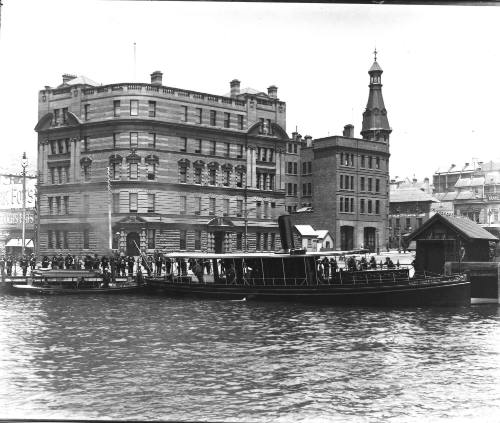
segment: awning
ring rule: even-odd
[[[6,244],[6,247],[22,247],[22,239],[16,238],[12,238],[14,239],[10,239]],[[25,247],[32,248],[34,247],[33,241],[30,239],[25,239]]]

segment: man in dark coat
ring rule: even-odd
[[[30,257],[30,266],[32,271],[35,270],[36,262],[36,258],[34,253],[32,253]]]
[[[47,269],[49,267],[50,261],[48,257],[48,256],[45,255],[42,260],[42,268]]]
[[[26,256],[22,256],[20,259],[20,268],[21,266],[23,276],[26,276],[27,272],[27,267],[28,269],[29,262]]]
[[[162,262],[163,262],[162,258],[162,254],[157,250],[155,250],[154,254],[154,258],[156,274],[157,276],[161,276],[162,266]]]
[[[8,276],[12,276],[13,259],[12,256],[9,256],[6,261],[6,268],[7,274]]]
[[[134,270],[134,268],[135,260],[133,256],[128,256],[127,259],[128,271],[128,275],[132,275]]]
[[[74,259],[70,253],[69,252],[65,258],[65,268],[67,269],[71,269],[73,264]]]

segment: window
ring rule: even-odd
[[[150,180],[155,180],[156,174],[155,176],[156,168],[156,164],[153,162],[147,164],[147,179]]]
[[[371,214],[373,212],[372,207],[372,201],[370,198],[368,201],[367,199],[368,210],[368,214]]]
[[[377,178],[375,181],[375,192],[378,193],[380,192],[380,180]]]
[[[256,177],[256,185],[257,189],[262,189],[262,173],[257,172]]]
[[[287,195],[293,195],[293,185],[292,183],[288,183],[287,186]]]
[[[363,214],[365,213],[365,199],[360,199],[360,213]]]
[[[119,117],[120,115],[120,100],[114,100],[113,103],[113,107],[114,117]]]
[[[61,214],[61,197],[57,196],[56,198],[55,196],[56,204],[56,214],[59,215]]]
[[[90,244],[89,239],[89,231],[88,229],[84,229],[83,232],[83,247],[84,249],[88,249],[90,248],[89,245]]]
[[[197,250],[201,250],[201,231],[199,230],[195,230],[194,233],[194,249]]]
[[[267,119],[267,130],[269,135],[272,135],[272,130],[271,119]]]
[[[406,229],[410,228],[411,226],[411,219],[407,217],[406,220]]]
[[[210,141],[210,153],[208,154],[212,155],[216,155],[216,141]]]
[[[150,148],[155,149],[156,147],[156,133],[152,132],[153,133],[149,133],[148,146]]]
[[[138,163],[130,163],[129,166],[129,177],[131,180],[135,180],[138,179]]]
[[[65,146],[65,151],[66,153],[70,153],[70,142],[69,138],[67,138],[64,140]]]
[[[376,200],[375,203],[375,214],[379,215],[380,213],[380,200]]]
[[[196,215],[200,215],[201,213],[201,197],[195,197],[194,200],[194,214]]]
[[[52,230],[48,230],[47,233],[47,247],[50,249],[54,248],[53,247],[53,232]]]
[[[182,183],[186,183],[187,181],[187,168],[184,166],[179,166],[179,182]]]
[[[195,167],[194,172],[194,183],[197,184],[202,184],[202,168],[200,167]]]
[[[303,184],[302,187],[302,195],[305,196],[307,192],[307,189],[306,184]]]
[[[273,251],[276,249],[276,235],[275,233],[271,233],[270,236],[270,250]]]
[[[130,116],[138,116],[138,100],[130,100]]]
[[[307,195],[310,195],[308,196],[312,195],[312,183],[307,183]]]
[[[243,172],[240,171],[236,173],[236,186],[241,188],[242,186],[243,188],[243,180],[244,176]]]
[[[194,140],[196,141],[195,152],[195,153],[199,153],[198,154],[202,152],[202,140],[200,139],[196,139],[198,140]]]
[[[216,201],[216,199],[214,198],[209,198],[209,215],[215,215]]]
[[[65,196],[63,197],[64,207],[64,214],[67,215],[69,214],[69,196]]]
[[[57,139],[58,148],[58,152],[59,154],[63,154],[64,152],[64,140],[60,139],[58,141]]]
[[[62,171],[62,167],[57,167],[58,181],[59,184],[63,182]],[[84,167],[87,169],[88,177],[89,178],[85,177],[85,181],[91,180],[90,179],[90,167],[91,166],[87,165]],[[86,175],[87,177],[87,174]]]
[[[48,201],[49,215],[52,215],[53,213],[53,197],[48,197],[47,199]]]
[[[62,110],[62,114],[63,124],[66,124],[67,123],[68,113],[68,108],[63,108]]]
[[[261,250],[261,235],[260,233],[256,233],[256,250],[259,251]]]
[[[89,205],[90,207],[89,198],[89,194],[84,194],[83,197],[83,213],[86,215],[88,215],[90,211]]]
[[[211,168],[210,170],[209,168],[209,184],[212,185],[216,185],[216,170],[215,168]]]
[[[259,133],[262,134],[264,133],[264,120],[265,122],[264,118],[260,118]]]
[[[61,241],[61,232],[59,231],[55,231],[55,235],[56,245],[55,244],[56,249],[60,249],[62,248]]]
[[[380,169],[380,159],[381,158],[377,157],[375,159],[375,167],[376,169]]]
[[[360,177],[360,191],[365,191],[365,177]]]
[[[197,115],[198,123],[201,124],[202,122],[202,108],[197,108]]]
[[[116,149],[118,145],[119,135],[118,133],[113,133],[113,149]]]
[[[185,230],[180,230],[179,233],[179,249],[182,250],[186,250],[187,244],[187,231]]]
[[[292,174],[293,170],[293,164],[292,162],[288,162],[287,165],[287,172],[288,174]]]
[[[229,185],[230,187],[230,181],[231,171],[229,170],[225,170],[223,174],[223,185],[228,187]]]
[[[129,193],[129,211],[132,212],[137,212],[138,208],[138,194],[136,193]]]
[[[89,120],[90,118],[90,104],[85,104],[84,107],[84,120]]]
[[[179,213],[183,215],[186,214],[187,210],[187,197],[185,196],[179,196]]]
[[[138,146],[138,133],[136,132],[130,132],[130,148],[137,148]]]
[[[120,194],[118,193],[113,193],[112,196],[112,212],[115,213],[119,213],[120,211]]]
[[[223,216],[229,216],[230,212],[230,204],[229,199],[223,199]]]
[[[225,151],[224,156],[226,157],[230,157],[230,143],[225,143]]]
[[[150,249],[155,249],[155,237],[156,233],[155,229],[147,229],[147,248]]]
[[[308,174],[307,173],[307,164],[308,163],[304,162],[302,164],[302,175]]]
[[[86,163],[83,165],[83,169],[84,181],[90,181],[91,177],[91,167],[90,163]],[[61,168],[56,168],[58,169],[59,183],[61,183],[62,176],[61,173]]]
[[[237,232],[239,233],[236,233],[236,249],[238,250],[242,250],[243,244],[243,234],[241,232]]]
[[[236,216],[238,217],[242,217],[243,213],[243,200],[239,199],[237,199],[236,202]]]
[[[56,140],[52,140],[51,142],[50,140],[50,144],[51,154],[57,154],[57,142]]]
[[[212,126],[216,126],[216,111],[214,110],[210,110],[210,125]]]
[[[187,138],[185,137],[181,137],[180,141],[181,141],[180,147],[180,151],[182,152],[186,152],[187,150]]]
[[[417,227],[421,227],[423,223],[423,219],[422,217],[418,217],[417,220]]]
[[[147,196],[147,212],[150,213],[154,213],[155,211],[155,194],[153,193],[148,193]]]
[[[259,201],[257,202],[256,203],[256,218],[261,219],[262,215],[261,217],[261,202]]]
[[[360,166],[361,168],[365,168],[366,164],[365,163],[365,156],[363,155],[361,155],[361,159],[360,162],[361,160]]]
[[[148,116],[151,117],[156,117],[156,101],[149,101],[148,104]]]
[[[368,159],[368,168],[371,169],[372,169],[373,165],[373,161],[372,158],[373,160],[372,156],[369,156]]]
[[[54,109],[54,120],[53,118],[54,125],[58,125],[59,123],[59,109]]]
[[[83,139],[83,151],[86,152],[87,152],[89,148],[88,149],[89,145],[89,138],[88,136],[84,136]]]
[[[268,249],[268,233],[263,233],[263,244],[262,246],[264,251],[267,251]]]
[[[295,162],[293,164],[293,174],[296,175],[298,174],[298,164],[299,163]]]
[[[111,179],[115,180],[120,179],[120,170],[121,164],[119,163],[111,163],[110,166],[110,175]]]
[[[225,128],[229,128],[230,126],[230,113],[226,112],[224,112],[224,126]]]
[[[265,201],[263,203],[264,207],[263,218],[265,219],[270,217],[269,214],[269,202]]]
[[[274,162],[274,150],[272,149],[268,149],[268,158],[269,162]]]
[[[68,233],[67,231],[63,231],[62,233],[63,237],[63,247],[64,249],[68,249],[69,248],[68,241]]]
[[[297,154],[298,152],[298,145],[296,144],[293,145],[294,154]]]
[[[259,151],[258,155],[261,161],[266,162],[267,160],[267,149],[265,148],[259,148],[258,151]]]
[[[182,108],[182,120],[185,122],[189,121],[188,120],[188,107],[186,106],[181,106]]]
[[[238,115],[238,128],[241,130],[245,129],[244,128],[244,116],[242,115]]]
[[[274,190],[274,181],[275,175],[271,174],[269,176],[269,190]]]
[[[297,193],[298,189],[297,191],[298,185],[296,184],[295,183],[293,189],[294,187],[294,196],[297,196]]]

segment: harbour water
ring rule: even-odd
[[[68,296],[37,297],[0,295],[0,418],[60,418],[206,421],[285,422],[332,421],[336,422],[497,421],[500,414],[500,310],[496,305],[474,306],[469,308],[409,309],[339,308],[276,303],[271,304],[240,301],[206,301],[139,296],[90,297]]]

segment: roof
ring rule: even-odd
[[[412,232],[408,238],[409,240],[413,240],[420,234],[425,231],[436,222],[440,221],[469,240],[478,239],[496,241],[499,239],[484,229],[478,224],[466,217],[452,216],[443,215],[438,213],[428,220],[419,228]]]
[[[399,189],[391,189],[389,197],[390,203],[417,202],[439,202],[439,200],[431,195],[417,188],[401,188]]]
[[[439,201],[444,202],[454,201],[457,197],[458,193],[455,191],[451,192],[445,192],[435,193],[434,195]]]
[[[317,237],[317,234],[315,230],[309,225],[294,225],[295,228],[299,233],[302,237],[307,236],[313,237]]]
[[[485,183],[485,178],[483,177],[474,177],[470,178],[459,178],[454,186],[458,188],[464,187],[481,186]]]
[[[374,61],[374,62],[371,67],[369,71],[370,72],[378,71],[383,72],[381,67],[380,66],[377,61]]]
[[[324,239],[329,233],[329,231],[327,230],[315,230],[316,234],[319,239]]]
[[[481,197],[474,192],[469,190],[463,190],[465,191],[458,192],[456,198],[454,199],[459,200],[469,200],[479,198]]]
[[[77,77],[66,82],[66,85],[84,85],[95,86],[99,86],[100,84],[83,75],[81,75]]]
[[[264,97],[269,98],[269,96],[266,92],[260,91],[250,87],[245,87],[247,88],[242,88],[237,95],[238,96],[246,94],[260,96]],[[230,97],[231,97],[231,93],[227,93],[223,96]]]

